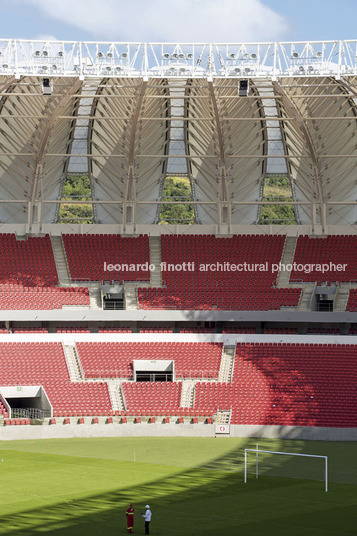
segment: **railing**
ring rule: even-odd
[[[184,372],[181,371],[175,375],[163,372],[154,371],[151,373],[146,373],[145,376],[162,376],[166,375],[171,377],[172,381],[193,380],[205,382],[210,381],[218,381],[219,371],[211,369],[205,370],[190,369]],[[97,381],[104,381],[110,379],[119,379],[125,381],[133,381],[133,372],[129,373],[127,369],[111,369],[111,370],[99,368],[94,372],[92,371],[86,372],[86,381],[96,380]],[[154,379],[149,381],[155,381]],[[140,372],[136,375],[140,374]]]
[[[0,74],[20,76],[70,76],[84,78],[89,77],[125,77],[180,78],[230,77],[234,78],[292,76],[304,77],[319,76],[345,76],[357,74],[357,40],[339,41],[270,42],[260,43],[152,43],[96,42],[1,39],[0,44]]]
[[[26,418],[42,420],[46,417],[47,417],[51,416],[51,412],[49,410],[45,410],[34,408],[12,408],[11,413],[11,417],[14,418]]]

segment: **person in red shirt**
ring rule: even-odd
[[[134,517],[134,512],[135,512],[133,503],[130,503],[130,504],[127,510],[126,509],[127,527],[127,533],[133,533]]]

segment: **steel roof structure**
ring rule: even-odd
[[[297,221],[301,224],[336,225],[357,223],[357,41],[237,44],[101,43],[0,40],[0,222],[29,223],[56,223],[64,181],[68,173],[84,173],[90,176],[95,221],[104,224],[152,224],[157,222],[162,200],[163,183],[167,175],[187,175],[191,182],[194,206],[197,224],[255,224],[259,222],[265,178],[270,175],[284,174],[291,179],[293,202]],[[248,80],[249,90],[246,96],[239,95],[238,85],[241,80]],[[44,90],[43,79],[50,80],[49,95]]]

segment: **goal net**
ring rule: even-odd
[[[328,490],[328,456],[308,454],[274,451],[259,449],[257,444],[257,449],[244,449],[244,483],[247,483],[248,477],[248,473],[254,475],[256,479],[263,475],[266,476],[279,476],[323,481],[326,493]]]

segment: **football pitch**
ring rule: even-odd
[[[356,443],[214,438],[101,438],[0,442],[1,494],[0,533],[9,536],[37,536],[41,534],[60,536],[125,535],[126,531],[125,510],[132,501],[135,509],[134,534],[144,534],[144,524],[141,514],[149,503],[153,515],[149,534],[156,536],[227,535],[268,536],[302,536],[355,535],[357,530],[357,464]],[[324,493],[322,460],[273,456],[262,457],[260,467],[261,477],[255,479],[255,454],[249,454],[249,473],[247,485],[243,482],[244,448],[255,448],[257,440],[261,449],[327,455],[329,460],[329,492]]]

